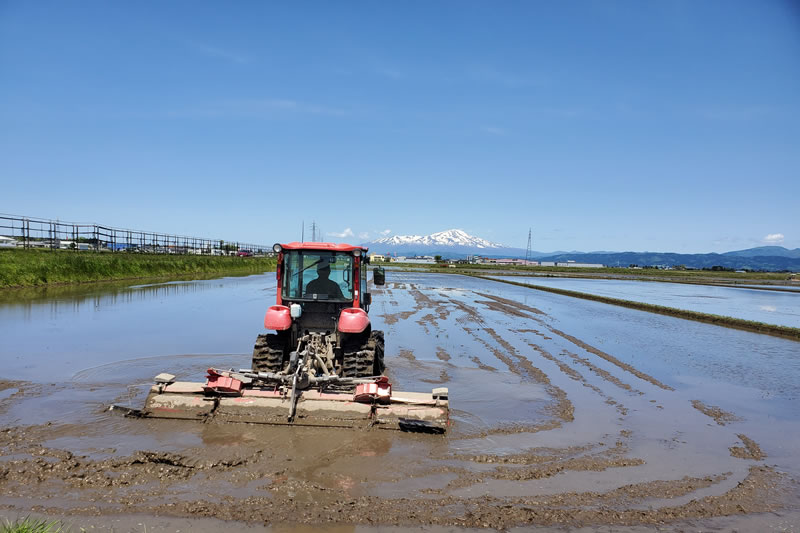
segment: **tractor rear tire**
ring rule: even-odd
[[[346,342],[343,348],[342,376],[355,378],[376,376],[381,374],[385,368],[384,361],[384,339],[382,331],[372,331],[365,341],[363,337],[357,337]]]
[[[262,334],[257,337],[253,352],[252,369],[256,372],[279,372],[283,370],[286,351],[286,345],[285,336],[276,334]]]
[[[384,333],[380,330],[376,330],[371,332],[367,346],[372,348],[374,352],[373,373],[372,375],[380,375],[385,371],[384,352]]]

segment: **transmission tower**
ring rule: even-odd
[[[318,226],[315,221],[312,221],[311,228],[312,232],[312,236],[311,241],[313,242],[317,242],[317,238]]]
[[[529,228],[528,240],[527,243],[526,256],[525,258],[526,264],[530,261],[531,257],[532,248],[532,230],[533,229]]]

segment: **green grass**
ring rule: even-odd
[[[153,278],[199,274],[238,274],[257,273],[275,270],[276,260],[271,258],[182,255],[125,253],[47,250],[13,250],[0,250],[0,288],[40,286],[44,285],[144,278]]]
[[[35,518],[27,517],[23,519],[19,519],[14,522],[5,521],[0,527],[0,533],[65,533],[69,531],[59,520],[48,520],[40,518]]]

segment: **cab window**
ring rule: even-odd
[[[353,299],[352,258],[349,254],[309,250],[311,251],[289,251],[284,254],[284,275],[282,291],[285,299],[336,300],[341,301]]]

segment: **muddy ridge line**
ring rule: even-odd
[[[644,311],[717,325],[737,329],[776,336],[800,342],[800,328],[782,326],[718,315],[649,304],[638,302],[601,296],[585,293],[506,280],[502,280],[481,275],[462,273],[456,273],[463,275],[500,283],[504,283],[551,293]]]

